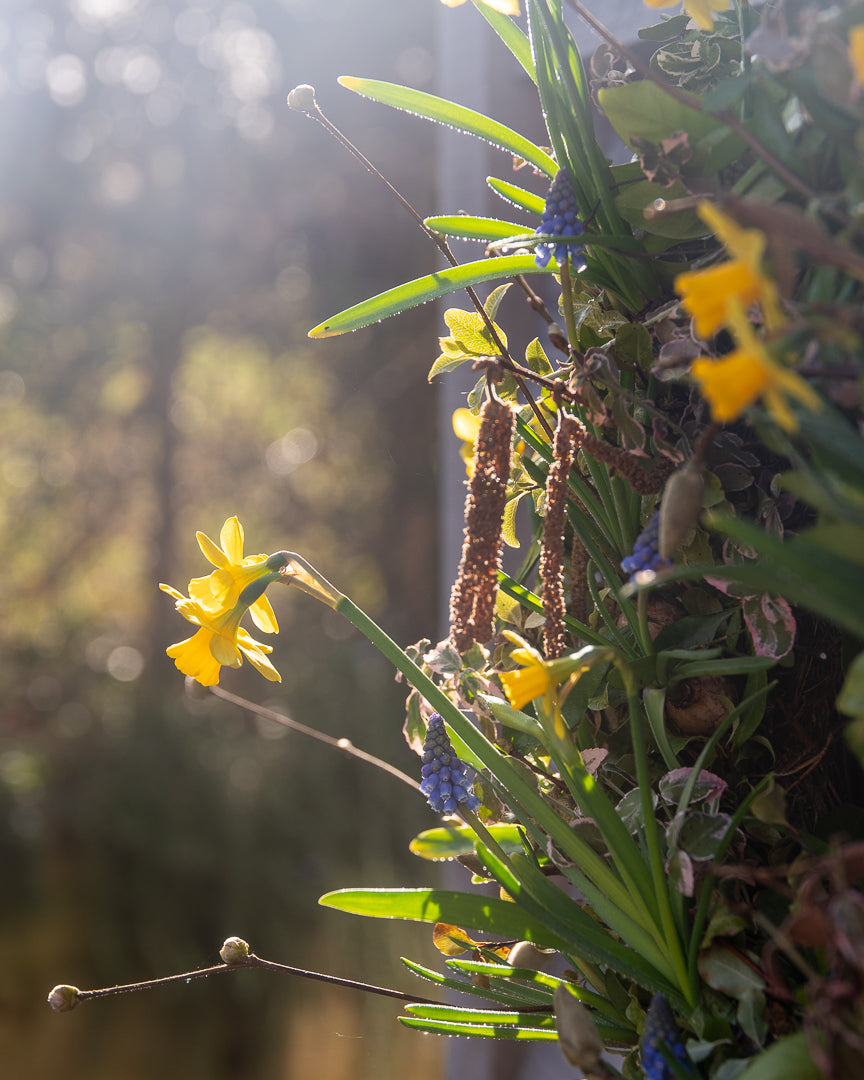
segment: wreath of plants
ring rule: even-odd
[[[464,543],[446,640],[401,647],[299,553],[244,556],[239,518],[226,520],[218,543],[199,532],[198,543],[213,569],[181,591],[162,585],[195,632],[166,651],[183,675],[216,693],[221,670],[248,660],[270,681],[280,680],[267,646],[240,625],[247,613],[260,633],[279,631],[266,589],[289,584],[345,616],[395,667],[407,689],[404,735],[420,756],[417,778],[398,774],[440,818],[410,843],[419,858],[464,863],[464,889],[340,889],[320,903],[356,915],[428,922],[443,958],[441,971],[404,961],[424,983],[424,996],[362,986],[406,1001],[399,1021],[422,1032],[559,1043],[566,1059],[586,1077],[729,1080],[858,1080],[864,1073],[864,848],[861,762],[864,758],[864,471],[861,403],[864,311],[864,4],[695,0],[638,33],[651,55],[620,43],[576,0],[473,0],[476,10],[535,87],[549,142],[540,147],[501,122],[420,90],[350,76],[339,83],[365,98],[461,130],[502,150],[500,175],[486,178],[503,216],[422,215],[393,191],[441,253],[444,267],[342,310],[309,331],[313,339],[353,331],[432,299],[453,295],[429,381],[468,366],[477,380],[454,419],[467,467]],[[102,995],[248,966],[290,971],[230,937],[216,967],[103,991],[56,986],[48,1001],[59,1012]],[[502,314],[517,297],[530,307],[538,331],[522,355],[513,354]],[[288,105],[323,125],[373,174],[376,167],[322,114],[311,86],[296,87]],[[628,163],[611,165],[594,134],[598,109],[632,153]],[[567,20],[587,21],[601,44],[585,62]],[[477,260],[458,262],[447,243],[453,236],[477,241]],[[504,547],[519,548],[519,569],[502,571]]]

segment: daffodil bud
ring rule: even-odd
[[[658,552],[662,560],[670,559],[691,528],[695,525],[701,509],[705,483],[702,470],[690,461],[670,477],[665,486],[660,509]]]
[[[554,950],[541,950],[531,942],[523,940],[514,945],[507,958],[508,965],[515,968],[523,968],[538,971],[542,971],[554,954]]]
[[[249,959],[251,952],[249,944],[240,938],[235,936],[227,938],[220,950],[220,957],[225,964],[229,966],[242,965]]]
[[[566,983],[559,983],[554,994],[555,1022],[562,1051],[569,1062],[582,1070],[587,1077],[605,1075],[601,1060],[604,1048],[598,1032],[589,1011],[568,988]]]
[[[79,996],[80,992],[78,988],[70,985],[57,985],[52,990],[47,998],[47,1002],[52,1009],[57,1012],[63,1012],[72,1010],[79,1003]]]

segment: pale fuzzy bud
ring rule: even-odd
[[[666,560],[670,559],[691,528],[695,525],[701,509],[705,483],[702,471],[691,460],[670,477],[665,486],[661,502],[660,513],[658,550],[662,559]]]
[[[251,954],[250,948],[247,942],[237,936],[226,939],[220,950],[220,957],[225,964],[229,966],[240,965],[244,964],[249,958]]]
[[[541,950],[531,942],[523,940],[514,945],[507,958],[508,964],[512,967],[529,969],[542,972],[556,951],[552,950]]]
[[[186,676],[184,686],[186,695],[193,700],[203,700],[210,697],[210,691],[209,687],[204,686],[191,676]]]
[[[288,96],[287,102],[290,108],[296,111],[307,113],[319,111],[315,98],[315,88],[308,84],[301,84],[292,89]]]
[[[574,995],[568,988],[567,983],[560,983],[556,988],[554,999],[556,1029],[559,1037],[559,1044],[565,1056],[570,1063],[583,1071],[586,1077],[603,1077],[608,1075],[608,1069],[601,1060],[604,1047],[589,1011]]]
[[[63,1012],[72,1010],[79,1003],[79,996],[80,992],[78,988],[70,985],[57,985],[52,990],[47,998],[47,1002],[52,1009],[57,1012]]]

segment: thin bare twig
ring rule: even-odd
[[[417,781],[386,761],[359,749],[349,739],[332,737],[273,710],[256,704],[238,695],[232,693],[218,686],[210,686],[210,691],[215,696],[238,706],[256,715],[325,744],[349,756],[365,762],[391,775],[416,790],[421,790]]]

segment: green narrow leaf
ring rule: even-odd
[[[408,1027],[424,1031],[430,1033],[463,1036],[482,1037],[523,1041],[558,1041],[557,1031],[540,1028],[527,1028],[500,1024],[494,1025],[486,1025],[416,1019],[411,1017],[399,1017],[399,1022]]]
[[[342,75],[337,81],[345,88],[376,101],[448,126],[480,138],[498,148],[522,158],[550,177],[554,177],[558,167],[552,158],[532,142],[506,126],[466,107],[428,93],[390,83]]]
[[[539,945],[566,951],[569,943],[551,931],[541,922],[510,902],[491,897],[439,889],[344,889],[326,894],[318,900],[321,905],[354,914],[379,918],[393,918],[432,923],[446,922],[484,932],[503,939],[526,939]]]
[[[551,1014],[547,1016],[536,1013],[522,1013],[511,1011],[480,1009],[468,1009],[456,1006],[441,1005],[433,1006],[422,1004],[410,1004],[405,1007],[405,1012],[412,1016],[425,1019],[487,1024],[496,1023],[500,1024],[532,1026],[542,1028],[555,1028],[555,1017]]]
[[[528,856],[512,856],[509,864],[502,863],[492,851],[478,843],[478,854],[495,878],[517,903],[570,943],[568,948],[590,958],[593,962],[604,964],[648,988],[675,995],[671,982],[666,975],[667,967],[663,954],[630,913],[617,905],[591,884],[583,885],[586,898],[602,922],[597,922],[547,879]],[[622,937],[620,942],[604,927],[603,923]]]
[[[511,18],[491,7],[482,0],[473,0],[475,6],[521,65],[531,79],[535,80],[534,66],[529,43],[527,37]]]
[[[472,829],[464,825],[445,825],[421,832],[409,843],[409,850],[417,856],[431,861],[455,859],[460,856],[473,855],[475,835]],[[521,851],[523,847],[521,832],[517,826],[506,824],[490,824],[485,827],[505,851]]]
[[[526,235],[529,231],[528,226],[493,218],[462,215],[443,215],[426,218],[424,222],[432,231],[445,236],[452,236],[463,239],[491,241]]]
[[[643,693],[643,702],[653,736],[668,769],[673,770],[679,767],[680,763],[669,741],[664,718],[665,688],[655,688],[647,687]]]
[[[419,305],[475,284],[527,273],[539,273],[531,254],[490,259],[485,259],[450,268],[419,278],[386,291],[344,310],[324,321],[307,333],[310,338],[319,338],[334,336],[361,328]]]
[[[401,961],[412,973],[436,985],[462,993],[469,996],[474,996],[517,1008],[534,1003],[520,992],[521,988],[514,986],[511,991],[509,985],[506,990],[495,987],[480,988],[465,980],[448,977],[432,969],[425,967],[403,957]]]
[[[545,208],[545,198],[509,182],[491,176],[486,178],[487,185],[502,198],[513,205],[526,211],[534,217],[540,218]]]

